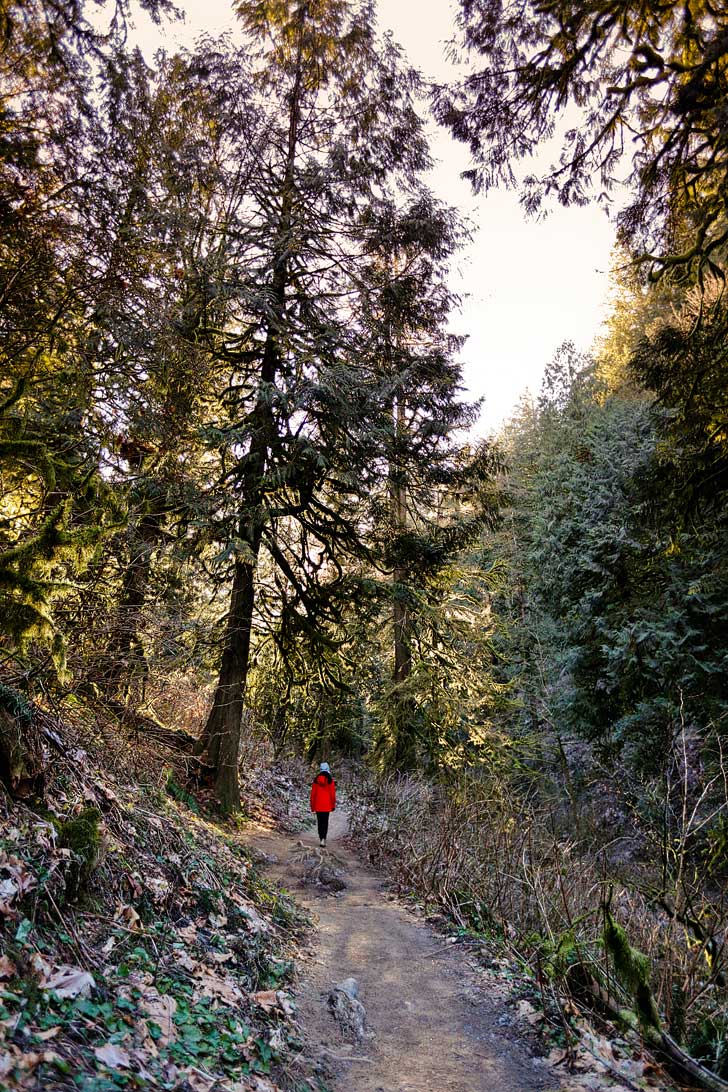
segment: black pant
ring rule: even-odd
[[[316,812],[319,839],[325,840],[327,836],[330,812]]]

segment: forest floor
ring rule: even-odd
[[[268,857],[267,873],[285,886],[312,915],[317,927],[309,961],[300,964],[296,992],[297,1013],[311,1051],[318,1052],[318,1067],[327,1085],[353,1092],[527,1092],[539,1090],[630,1088],[593,1071],[572,1076],[554,1068],[553,1059],[534,1056],[534,1036],[528,1020],[519,1020],[510,985],[475,961],[470,950],[432,928],[394,893],[385,879],[364,865],[347,844],[347,815],[341,807],[332,815],[327,850],[320,852],[314,828],[293,836],[258,827],[250,836],[251,847]],[[366,1010],[366,1031],[362,1039],[342,1033],[326,1004],[335,985],[352,976],[358,982],[359,998]],[[322,885],[301,885],[301,861],[321,853],[342,875],[347,887],[334,893]],[[563,1060],[564,1050],[551,1052]]]
[[[23,803],[0,792],[0,1087],[23,1092],[130,1092],[139,1088],[185,1092],[591,1092],[667,1088],[665,1081],[637,1047],[569,1012],[570,1028],[562,1027],[539,1004],[539,989],[500,940],[465,934],[368,866],[348,839],[345,807],[333,814],[328,850],[320,852],[312,826],[303,833],[308,769],[267,770],[263,795],[260,771],[250,764],[243,789],[244,818],[222,824],[185,790],[172,754],[125,737],[116,724],[77,715],[76,721],[53,721],[56,743],[42,801]],[[361,1036],[335,1022],[327,1002],[336,985],[356,978],[367,1021]]]

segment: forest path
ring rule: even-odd
[[[298,1015],[308,1039],[327,1071],[336,1073],[335,1087],[350,1092],[533,1092],[560,1088],[560,1081],[546,1067],[533,1059],[519,1040],[504,1006],[506,990],[471,962],[466,951],[447,942],[391,896],[382,877],[363,864],[343,841],[347,831],[347,815],[340,806],[331,817],[327,853],[333,854],[333,863],[345,870],[346,889],[336,895],[316,894],[321,889],[299,886],[301,843],[311,850],[319,845],[314,828],[296,836],[261,831],[249,840],[256,849],[279,859],[265,867],[268,874],[280,881],[313,916],[318,928],[312,940],[315,956],[300,966],[296,994]],[[371,1035],[358,1046],[344,1040],[325,1004],[331,988],[351,976],[357,980]]]

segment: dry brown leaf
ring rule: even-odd
[[[114,915],[115,920],[119,921],[125,925],[129,930],[136,931],[141,931],[141,920],[139,915],[131,905],[125,904],[119,904]]]
[[[102,1046],[94,1049],[94,1054],[97,1059],[109,1068],[117,1069],[122,1068],[129,1068],[131,1064],[131,1059],[127,1051],[110,1042]]]
[[[267,1012],[271,1012],[277,1009],[284,1013],[287,1016],[292,1016],[295,1011],[294,1007],[289,995],[282,991],[269,990],[259,992],[251,995],[252,1000]]]
[[[160,1046],[165,1046],[176,1038],[176,1029],[173,1020],[177,1007],[177,1002],[172,996],[159,994],[156,989],[149,989],[139,1000],[139,1006],[148,1018],[159,1026],[161,1033],[159,1040]]]
[[[239,907],[245,919],[245,924],[248,931],[254,934],[265,933],[269,931],[269,924],[264,920],[253,906],[240,900],[236,900]]]
[[[216,997],[231,1004],[238,1004],[242,997],[242,992],[235,984],[204,967],[200,967],[196,983],[203,996]]]
[[[72,998],[80,996],[88,996],[95,987],[95,980],[91,974],[75,967],[64,965],[57,968],[47,981],[41,981],[41,987],[46,990],[52,990],[61,998]]]
[[[211,1087],[217,1083],[217,1079],[212,1075],[208,1074],[203,1071],[193,1067],[187,1067],[182,1071],[186,1077],[186,1082],[194,1092],[207,1092]]]
[[[277,991],[272,990],[258,992],[251,995],[251,999],[265,1011],[270,1012],[276,1009],[278,1005]]]
[[[42,1062],[53,1063],[59,1059],[59,1055],[51,1051],[24,1053],[15,1046],[11,1046],[9,1050],[0,1052],[0,1078],[7,1077],[14,1069],[26,1073],[32,1073]]]
[[[177,927],[176,930],[179,937],[188,942],[191,942],[195,940],[197,936],[197,925],[191,924],[184,927]]]
[[[8,979],[14,977],[17,972],[17,968],[7,955],[2,955],[0,958],[0,980]]]
[[[30,965],[35,974],[40,978],[43,983],[47,982],[52,975],[52,966],[39,952],[34,952],[30,959]]]
[[[35,1037],[42,1041],[47,1041],[53,1038],[55,1038],[62,1029],[60,1025],[59,1025],[40,1032],[35,1032]]]

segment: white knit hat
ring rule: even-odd
[[[325,762],[321,762],[320,765],[320,770],[321,772],[330,773],[330,769],[329,764]]]

